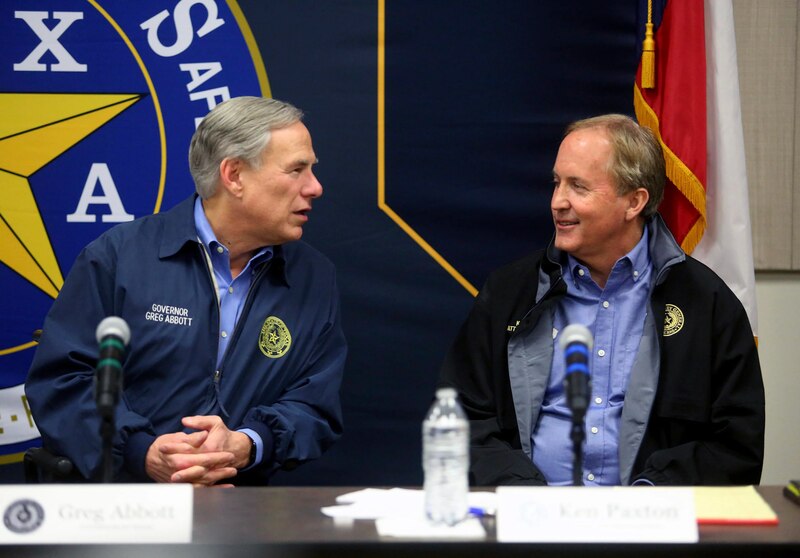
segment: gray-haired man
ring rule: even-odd
[[[259,97],[239,97],[220,104],[206,116],[193,136],[188,158],[197,193],[171,210],[114,227],[81,252],[46,320],[43,335],[26,382],[26,393],[46,447],[71,459],[84,477],[98,479],[101,462],[99,420],[92,401],[93,373],[98,356],[93,327],[108,315],[121,316],[133,332],[124,368],[124,394],[115,416],[117,431],[113,446],[116,481],[188,482],[206,486],[233,478],[234,483],[265,483],[274,471],[316,458],[341,435],[340,386],[347,346],[340,325],[338,296],[334,268],[327,259],[300,239],[314,201],[323,191],[311,168],[317,162],[309,132],[302,122],[302,112],[287,103]]]

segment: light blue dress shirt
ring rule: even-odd
[[[261,248],[248,262],[245,267],[236,278],[232,277],[228,249],[217,240],[204,212],[200,196],[195,200],[194,218],[199,240],[202,242],[217,293],[220,319],[220,329],[218,339],[218,349],[216,365],[218,370],[243,308],[252,280],[254,267],[259,263],[268,261],[272,258],[273,252],[271,247]],[[249,468],[261,462],[263,458],[263,442],[258,433],[248,428],[238,430],[250,437],[256,443],[256,458]]]
[[[570,438],[571,418],[564,391],[565,361],[557,334],[570,324],[583,324],[593,333],[594,345],[590,360],[591,398],[585,421],[586,427],[582,478],[585,485],[618,485],[620,481],[618,444],[620,420],[628,381],[642,335],[649,297],[652,268],[648,247],[648,235],[646,227],[642,238],[630,252],[615,263],[603,290],[591,278],[588,268],[570,256],[562,274],[568,291],[555,310],[553,336],[554,354],[549,381],[536,426],[532,435],[533,461],[551,485],[572,485],[573,445]]]

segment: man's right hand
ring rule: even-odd
[[[157,482],[183,482],[206,486],[210,486],[221,480],[235,476],[238,471],[233,467],[234,457],[233,453],[227,451],[211,452],[203,452],[199,449],[207,439],[208,431],[199,431],[188,434],[179,432],[158,436],[148,450],[145,463],[146,473]]]

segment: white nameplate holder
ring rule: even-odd
[[[51,485],[6,485],[0,492],[0,513],[2,517],[0,528],[0,544],[98,544],[135,543],[191,543],[193,512],[193,487],[187,484],[107,484]]]
[[[641,543],[694,543],[699,539],[693,492],[691,488],[638,487],[497,487],[497,537],[499,542],[586,543],[598,542]]]

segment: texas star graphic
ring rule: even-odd
[[[30,185],[29,179],[32,175],[141,99],[141,94],[0,93],[0,204],[0,261],[47,294],[55,298],[63,284],[63,276]]]

